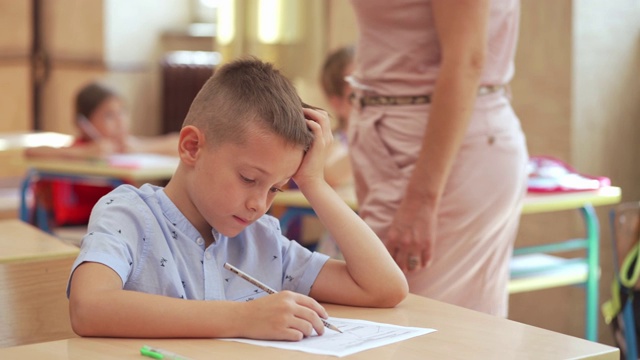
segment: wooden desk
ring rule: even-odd
[[[0,177],[5,178],[22,177],[26,168],[23,159],[25,149],[28,148],[42,146],[61,147],[70,145],[73,141],[73,136],[54,132],[12,132],[10,133],[0,133],[0,163],[2,163],[2,168],[0,168]]]
[[[597,332],[599,312],[598,305],[599,255],[599,222],[593,206],[611,205],[619,203],[621,198],[621,189],[617,187],[606,187],[595,191],[564,193],[526,194],[523,204],[522,214],[529,214],[570,210],[579,210],[583,215],[586,235],[582,238],[518,248],[514,249],[514,259],[520,260],[516,272],[512,267],[509,293],[515,293],[571,285],[585,285],[585,338],[593,341],[597,341]],[[272,204],[287,207],[280,219],[283,233],[294,218],[301,215],[315,215],[304,195],[298,190],[289,190],[277,195]],[[559,253],[574,250],[585,250],[585,257],[567,259],[551,255],[548,253]],[[357,201],[353,191],[343,191],[340,195],[352,209],[357,210]]]
[[[68,302],[66,298],[66,286],[72,264],[79,251],[78,248],[66,244],[54,237],[30,225],[14,219],[0,221],[0,347],[67,338],[74,336],[69,323]]]
[[[618,204],[621,200],[621,188],[612,186],[593,191],[567,193],[559,193],[537,194],[530,193],[525,196],[523,205],[522,214],[529,214],[558,211],[580,209],[586,204],[590,204],[593,206],[601,206]]]
[[[37,160],[26,160],[26,165],[30,169],[22,183],[20,191],[20,219],[29,222],[30,212],[27,202],[28,192],[34,182],[40,179],[69,179],[73,181],[85,181],[92,178],[98,178],[114,187],[124,183],[138,184],[155,181],[170,179],[177,168],[179,161],[179,157],[174,157],[154,155],[149,155],[148,162],[142,157],[138,166],[132,166],[121,161],[119,165],[114,165],[105,160],[88,161],[78,160],[59,160],[55,159]],[[46,214],[36,214],[38,227],[50,233]]]
[[[0,220],[0,254],[0,264],[19,263],[25,263],[39,261],[75,258],[79,252],[79,248],[63,243],[58,239],[28,224],[16,219],[10,220]]]
[[[19,150],[21,151],[26,148],[43,146],[60,147],[69,146],[73,141],[73,136],[71,135],[53,132],[13,132],[11,133],[4,133],[0,134],[0,151],[11,150]]]
[[[158,180],[163,180],[171,178],[177,167],[179,159],[176,157],[162,157],[167,162],[155,162],[149,166],[142,163],[138,166],[125,166],[111,165],[107,162],[98,160],[94,161],[66,160],[30,160],[26,161],[26,165],[40,174],[64,176],[101,177],[112,178],[134,183],[145,181]]]
[[[469,310],[410,294],[407,299],[394,309],[372,309],[325,305],[331,316],[355,318],[409,326],[436,328],[437,332],[351,355],[346,358],[353,359],[553,359],[619,359],[619,350],[615,348]],[[74,359],[143,359],[138,350],[145,344],[161,348],[194,359],[298,359],[303,358],[336,359],[332,357],[224,341],[204,339],[123,339],[101,338],[72,338],[72,339],[0,349],[0,359],[44,358],[51,360]]]

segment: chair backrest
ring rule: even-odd
[[[625,258],[640,241],[640,201],[628,202],[617,205],[611,212],[611,219],[612,238],[614,251],[614,262],[615,268],[619,271]],[[640,281],[635,286],[636,289],[640,289]]]

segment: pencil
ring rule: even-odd
[[[243,279],[254,285],[269,294],[277,293],[277,291],[256,279],[232,265],[228,263],[224,263],[224,268],[234,273],[239,276]],[[342,331],[334,325],[331,324],[325,320],[321,319],[325,327],[338,332],[342,333]]]
[[[92,141],[96,141],[100,140],[101,136],[100,132],[98,130],[84,115],[80,114],[79,114],[77,118],[77,121],[78,125]]]

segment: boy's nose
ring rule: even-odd
[[[268,208],[267,196],[264,194],[259,194],[259,193],[249,199],[247,203],[247,207],[254,212],[255,212],[262,214],[267,212]]]

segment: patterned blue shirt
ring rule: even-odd
[[[248,301],[268,294],[223,267],[224,263],[228,262],[276,290],[289,290],[307,295],[328,256],[318,253],[313,253],[282,235],[278,220],[267,214],[231,239],[212,230],[216,241],[205,249],[203,238],[167,196],[161,187],[146,184],[139,188],[128,185],[122,185],[101,199],[93,209],[88,227],[88,233],[83,239],[80,253],[73,266],[71,274],[82,262],[96,262],[108,266],[120,276],[125,289],[186,299]]]

